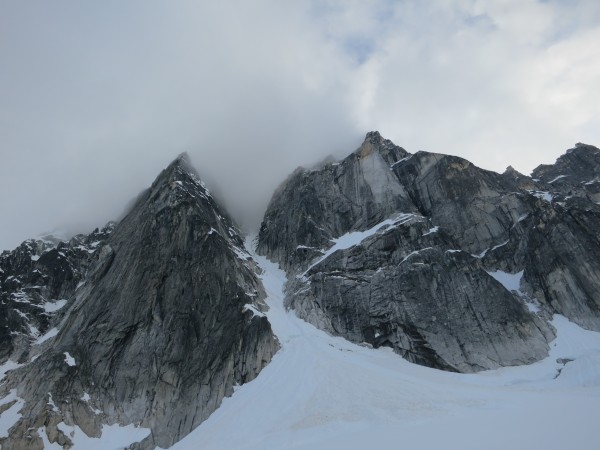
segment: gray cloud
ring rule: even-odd
[[[503,170],[509,163],[526,173],[540,162],[551,162],[577,140],[600,144],[600,93],[597,88],[600,64],[594,44],[600,41],[599,9],[595,0],[573,2],[520,0],[485,1],[453,0],[434,2],[349,1],[261,2],[177,2],[147,1],[69,2],[14,2],[0,7],[0,193],[0,248],[13,247],[25,238],[68,223],[84,231],[119,215],[123,207],[181,151],[188,151],[201,174],[221,192],[234,214],[256,224],[273,190],[297,165],[309,165],[331,154],[342,156],[356,148],[365,132],[375,128],[412,152],[420,149],[461,155],[488,169]]]

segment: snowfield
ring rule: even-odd
[[[252,252],[249,244],[248,249],[264,271],[262,278],[269,297],[267,316],[283,347],[255,380],[240,387],[200,426],[172,448],[179,450],[206,449],[363,449],[376,448],[413,449],[546,449],[597,449],[600,441],[600,428],[596,425],[600,405],[600,334],[584,330],[560,316],[554,316],[553,325],[558,329],[558,338],[552,343],[549,358],[529,366],[507,368],[475,374],[454,374],[423,367],[406,362],[388,349],[370,349],[324,333],[284,309],[282,291],[286,278],[277,265]],[[574,360],[557,362],[561,357]]]
[[[277,265],[254,253],[248,240],[248,250],[263,270],[262,280],[268,295],[269,310],[266,314],[281,344],[281,349],[255,380],[237,388],[204,423],[172,448],[178,450],[217,449],[253,450],[276,449],[411,449],[511,450],[526,449],[562,450],[590,450],[599,448],[600,432],[597,421],[600,405],[600,334],[584,330],[561,316],[554,316],[553,324],[558,332],[547,359],[528,366],[512,367],[472,374],[454,374],[411,364],[388,349],[375,349],[353,344],[341,338],[330,336],[286,311],[283,305],[283,286],[287,278]],[[104,425],[101,439],[90,438],[78,427],[69,427],[63,423],[59,426],[74,440],[76,450],[122,448],[147,436],[151,430],[132,426]],[[19,419],[23,402],[13,390],[0,404],[0,437]],[[490,273],[509,289],[518,290],[521,274]],[[42,427],[39,432],[48,448],[60,448],[50,443]],[[1,373],[19,366],[10,361],[0,367]],[[59,330],[51,329],[37,344],[56,335]],[[70,365],[76,363],[66,351],[65,362]]]

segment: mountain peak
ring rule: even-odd
[[[378,131],[374,130],[367,132],[367,133],[364,140],[365,142],[369,142],[374,143],[381,142],[383,139],[381,135]]]
[[[167,171],[171,171],[169,169],[181,168],[186,172],[193,174],[195,176],[197,176],[197,173],[192,164],[188,152],[182,152],[171,162],[167,168]]]
[[[403,148],[396,145],[388,139],[383,138],[378,131],[371,131],[366,134],[364,141],[356,152],[360,158],[364,158],[370,155],[374,152],[378,152],[389,165],[391,165],[401,159],[409,155],[409,153]]]
[[[174,182],[180,182],[191,181],[193,184],[201,186],[208,194],[208,190],[200,178],[198,173],[191,163],[190,158],[186,151],[176,157],[158,176],[155,180],[152,186],[154,188],[160,185],[166,184],[170,185]]]

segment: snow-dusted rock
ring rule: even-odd
[[[585,198],[565,198],[565,193],[552,188],[573,177],[547,169],[536,171],[536,180],[509,169],[502,175],[480,169],[462,158],[419,151],[412,156],[374,132],[368,134],[361,148],[342,161],[311,171],[297,170],[274,194],[260,231],[258,251],[281,264],[291,276],[286,301],[302,318],[334,334],[376,346],[386,345],[413,361],[450,370],[470,371],[531,362],[545,357],[553,332],[543,319],[560,312],[585,328],[600,329],[600,284],[599,207]],[[338,243],[351,233],[367,233],[404,212],[421,218],[390,230],[382,229],[350,247],[339,248]],[[556,163],[564,173],[568,161],[585,151],[589,177],[600,171],[595,150],[579,146]],[[511,290],[488,274],[500,271],[509,274],[522,273],[520,290]],[[369,172],[357,170],[365,157],[390,164],[369,164]]]
[[[263,288],[237,229],[201,183],[184,154],[161,173],[151,187],[140,195],[133,207],[95,251],[86,275],[66,306],[56,336],[43,344],[45,349],[34,361],[9,373],[3,390],[15,388],[25,401],[22,417],[2,444],[3,448],[20,449],[38,445],[47,437],[50,443],[69,445],[81,431],[92,437],[99,437],[105,424],[139,425],[151,431],[136,448],[168,447],[191,431],[217,408],[224,397],[232,394],[233,387],[255,378],[279,347],[267,319],[254,311],[265,310]],[[47,406],[49,392],[56,408]]]

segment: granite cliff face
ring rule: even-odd
[[[324,163],[314,170],[297,169],[276,191],[266,212],[257,241],[258,252],[279,263],[288,273],[285,304],[300,317],[331,334],[376,347],[386,346],[412,362],[449,371],[468,372],[533,362],[545,357],[556,332],[547,320],[556,312],[586,328],[600,332],[600,149],[580,143],[552,164],[537,167],[530,178],[509,167],[502,175],[481,169],[461,158],[426,152],[411,154],[372,131],[358,149],[341,161]],[[0,382],[0,414],[12,409],[21,416],[0,439],[2,449],[40,449],[52,443],[70,449],[74,432],[98,437],[105,426],[133,424],[150,430],[131,449],[168,448],[204,421],[237,386],[255,378],[280,347],[266,316],[265,291],[258,277],[260,270],[245,249],[240,233],[200,180],[183,154],[160,174],[150,188],[140,194],[123,220],[63,242],[51,237],[28,240],[14,250],[0,253],[0,367],[7,372]]]
[[[246,251],[238,231],[197,177],[183,154],[160,174],[151,187],[140,195],[132,209],[119,224],[47,250],[44,243],[28,241],[12,253],[3,254],[1,266],[4,273],[22,273],[21,278],[2,278],[3,304],[9,318],[7,332],[2,341],[2,358],[10,357],[24,365],[10,372],[0,388],[3,397],[13,390],[24,403],[20,413],[22,417],[1,444],[5,449],[42,448],[44,438],[68,448],[71,441],[64,428],[77,426],[90,436],[98,436],[105,423],[134,424],[151,429],[151,434],[135,448],[168,447],[191,431],[217,408],[224,396],[231,395],[234,386],[254,379],[277,350],[279,345],[264,314],[264,291],[257,275],[257,268]]]
[[[274,193],[260,230],[258,251],[281,264],[289,273],[286,302],[302,318],[331,333],[376,346],[389,346],[410,361],[442,369],[468,372],[533,362],[546,356],[554,331],[546,322],[551,313],[560,313],[588,329],[600,330],[600,211],[592,190],[600,173],[600,151],[594,147],[578,145],[551,166],[539,166],[532,179],[509,168],[503,175],[481,169],[461,158],[425,152],[410,154],[374,132],[370,132],[359,149],[345,159],[311,171],[299,169]]]
[[[27,240],[14,250],[3,252],[0,257],[0,363],[10,359],[17,361],[26,361],[33,343],[44,335],[48,330],[53,317],[59,314],[84,278],[93,258],[93,253],[107,238],[114,229],[115,224],[111,221],[102,230],[97,229],[88,235],[77,235],[65,243],[51,236]]]
[[[409,153],[387,140],[382,140],[379,135],[369,134],[361,148],[342,161],[328,164],[319,170],[311,171],[297,169],[276,192],[266,212],[259,236],[258,251],[268,255],[287,269],[303,264],[317,256],[322,248],[326,247],[332,238],[353,230],[366,229],[382,221],[397,211],[412,212],[417,211],[403,185],[398,183],[394,173],[389,170],[390,166],[406,157]]]

